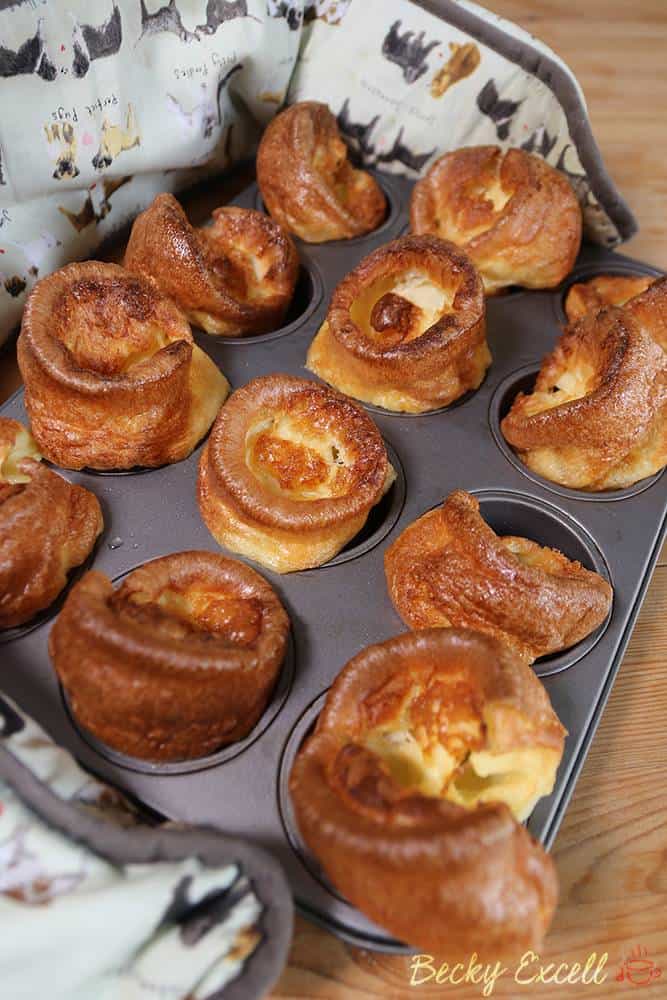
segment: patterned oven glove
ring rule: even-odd
[[[263,851],[210,830],[149,827],[121,794],[90,776],[33,721],[5,698],[0,700],[0,994],[12,1000],[156,1000],[247,1000],[264,995],[281,973],[291,938],[292,908],[290,893],[279,865]]]

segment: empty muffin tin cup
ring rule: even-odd
[[[602,553],[591,536],[576,520],[554,505],[530,496],[506,490],[484,490],[471,490],[479,503],[481,516],[497,535],[524,537],[541,545],[558,550],[569,559],[578,561],[584,568],[594,571],[612,584],[610,571]],[[558,673],[571,667],[591,651],[605,632],[613,612],[613,606],[606,619],[596,630],[569,649],[539,658],[533,665],[534,672],[541,677]]]
[[[157,775],[181,775],[219,766],[232,760],[244,752],[261,737],[275,719],[285,704],[292,686],[295,670],[295,656],[293,636],[290,630],[284,659],[272,693],[261,716],[249,734],[243,739],[227,745],[212,753],[201,757],[165,762],[153,761],[128,755],[114,749],[100,740],[79,722],[64,687],[59,684],[62,699],[66,713],[72,725],[84,742],[102,757],[121,768],[139,773]],[[116,579],[122,579],[126,573]]]
[[[498,447],[510,463],[528,479],[555,494],[571,499],[593,502],[608,502],[621,500],[633,497],[649,488],[660,479],[664,470],[623,489],[604,490],[596,492],[562,486],[543,477],[529,469],[520,459],[505,438],[500,427],[501,421],[509,411],[514,400],[519,392],[530,393],[534,385],[539,369],[538,365],[529,365],[512,373],[499,383],[491,399],[489,410],[489,422],[493,437]]]

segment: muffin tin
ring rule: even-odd
[[[409,950],[350,906],[330,885],[302,843],[293,820],[286,783],[293,756],[316,719],[329,683],[349,658],[363,647],[405,630],[387,595],[383,566],[384,548],[402,529],[458,487],[477,494],[483,515],[496,531],[523,535],[556,548],[609,578],[615,590],[610,619],[575,648],[537,662],[536,668],[569,735],[553,795],[540,801],[527,826],[548,848],[554,839],[613,682],[665,534],[666,478],[659,475],[630,489],[597,495],[561,488],[528,472],[505,445],[498,424],[516,389],[529,383],[564,322],[563,295],[573,280],[608,271],[659,274],[656,270],[600,248],[585,246],[566,285],[552,292],[515,291],[487,301],[488,337],[494,361],[481,387],[444,411],[405,417],[369,407],[388,445],[399,477],[360,535],[326,566],[282,577],[257,566],[279,593],[292,619],[292,646],[272,700],[253,733],[243,742],[200,760],[176,765],[147,764],[118,755],[78,728],[67,708],[47,655],[48,633],[60,601],[35,623],[1,637],[2,688],[89,768],[164,816],[180,821],[218,826],[231,835],[249,838],[272,851],[284,867],[302,912],[356,945],[392,952]],[[198,548],[218,550],[199,514],[194,492],[201,446],[184,462],[139,474],[64,473],[99,496],[106,526],[91,562],[115,580],[145,561],[170,552]],[[308,346],[322,320],[334,286],[365,254],[405,231],[411,182],[385,174],[377,175],[391,205],[385,222],[376,234],[312,247],[298,242],[303,269],[295,305],[284,328],[260,337],[227,341],[195,331],[196,341],[217,361],[234,388],[259,375],[281,371],[313,378],[303,367]],[[20,391],[0,411],[6,416],[27,420]],[[254,184],[233,201],[253,208],[261,202]]]

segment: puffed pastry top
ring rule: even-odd
[[[298,255],[292,240],[279,224],[261,212],[233,206],[214,209],[212,224],[199,228],[192,227],[179,203],[171,194],[165,193],[157,196],[149,207],[135,219],[125,254],[125,266],[133,272],[152,277],[162,291],[182,308],[191,322],[210,333],[225,336],[249,336],[271,331],[280,327],[292,299],[299,271]]]
[[[625,488],[660,471],[667,462],[667,357],[661,344],[667,332],[667,283],[657,282],[622,307],[590,312],[565,330],[551,353],[544,359],[531,394],[519,393],[501,424],[502,433],[527,467],[545,478],[568,487],[596,491]]]
[[[428,512],[407,527],[385,553],[385,569],[390,597],[403,620],[412,628],[447,626],[474,628],[501,640],[528,661],[572,646],[593,631],[605,620],[611,607],[612,589],[605,579],[557,551],[522,537],[499,537],[481,516],[478,499],[461,490],[451,493],[442,506]]]
[[[538,156],[514,147],[504,152],[497,146],[473,146],[446,153],[437,160],[413,189],[410,208],[411,229],[416,233],[432,233],[457,244],[469,255],[481,273],[487,295],[513,285],[536,289],[556,287],[572,269],[581,244],[582,218],[580,205],[568,179]]]
[[[557,885],[554,864],[521,824],[540,796],[550,793],[563,749],[564,733],[543,687],[527,663],[496,641],[467,630],[435,629],[404,634],[360,651],[345,667],[332,684],[314,732],[299,750],[290,777],[290,791],[301,835],[336,888],[378,924],[403,941],[448,960],[476,953],[494,959],[539,947],[556,905]]]
[[[71,264],[38,281],[27,299],[18,344],[18,361],[25,384],[25,403],[38,446],[46,458],[66,468],[120,469],[167,464],[186,457],[208,430],[230,386],[213,361],[194,343],[190,327],[179,307],[162,293],[152,279],[136,275],[115,264],[89,261]]]
[[[98,500],[89,490],[69,482],[41,463],[36,444],[27,430],[17,421],[0,417],[0,629],[25,624],[51,604],[66,585],[68,573],[86,560],[103,528],[103,517]]]
[[[347,148],[340,134],[336,119],[326,104],[310,101],[305,101],[293,105],[277,115],[268,125],[261,139],[257,155],[257,179],[264,203],[273,218],[306,242],[313,243],[349,238],[370,232],[378,227],[386,215],[386,199],[375,179],[367,172],[353,168],[348,158]]]

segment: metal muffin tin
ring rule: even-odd
[[[199,761],[163,766],[128,760],[79,730],[69,714],[47,655],[47,638],[59,602],[34,625],[10,632],[1,646],[2,688],[89,768],[165,816],[190,823],[209,824],[267,847],[283,864],[302,912],[357,946],[395,952],[409,950],[350,906],[330,885],[302,843],[292,815],[286,781],[295,752],[316,719],[328,685],[348,659],[364,647],[405,630],[388,597],[383,568],[383,551],[402,529],[458,487],[477,494],[484,516],[496,531],[526,536],[556,548],[609,578],[615,589],[611,617],[596,633],[568,651],[537,662],[536,668],[569,735],[553,795],[539,803],[527,825],[548,848],[553,842],[627,644],[665,534],[667,479],[661,475],[624,491],[595,495],[559,488],[526,471],[503,443],[497,424],[519,386],[526,383],[556,339],[564,319],[563,296],[572,281],[602,272],[659,274],[655,269],[600,248],[585,246],[574,271],[561,288],[551,292],[512,292],[487,301],[488,337],[494,361],[481,388],[445,410],[419,416],[400,416],[368,406],[387,443],[399,474],[396,484],[343,553],[322,568],[281,576],[257,567],[279,592],[292,620],[292,648],[267,711],[247,740]],[[201,445],[186,461],[141,474],[63,473],[97,494],[104,512],[105,532],[90,562],[115,580],[149,559],[175,551],[200,548],[218,551],[199,514],[194,490]],[[368,252],[406,231],[411,182],[383,174],[377,176],[391,203],[386,223],[370,236],[316,246],[298,243],[303,270],[292,312],[284,329],[256,338],[226,340],[196,332],[197,342],[215,359],[235,388],[262,374],[285,372],[313,378],[303,369],[308,346],[324,317],[333,287]],[[2,408],[3,415],[26,421],[21,391]],[[255,184],[234,200],[247,208],[262,205]]]

